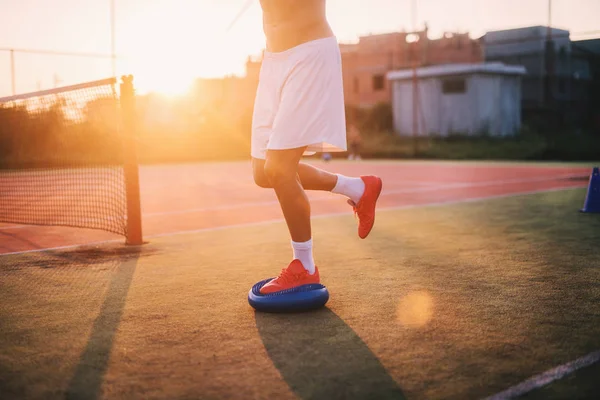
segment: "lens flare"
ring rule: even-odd
[[[429,294],[423,291],[416,291],[408,294],[400,300],[397,311],[397,318],[399,323],[405,326],[412,327],[421,327],[427,324],[431,319],[433,315],[433,299]]]

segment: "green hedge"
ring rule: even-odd
[[[360,127],[363,141],[361,155],[368,158],[408,158],[431,159],[476,160],[534,160],[557,161],[594,161],[600,159],[600,132],[591,132],[544,130],[534,130],[525,125],[517,135],[510,137],[492,137],[484,132],[474,136],[455,134],[445,137],[423,137],[416,139],[409,137],[402,137],[393,133],[393,119],[391,107],[386,104],[380,104],[370,109],[361,109],[347,106],[346,111],[348,119]],[[333,156],[342,157],[346,154],[338,154]]]
[[[581,134],[577,135],[568,133],[547,135],[527,133],[521,133],[515,137],[505,138],[454,136],[443,138],[421,138],[414,140],[408,137],[401,137],[389,132],[363,132],[363,142],[361,154],[365,158],[403,158],[472,160],[535,160],[558,161],[588,161],[600,159],[600,137]]]

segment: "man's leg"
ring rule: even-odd
[[[306,163],[298,162],[297,167],[297,173],[302,186],[306,190],[311,190],[328,191],[344,195],[350,199],[355,203],[358,203],[365,189],[364,181],[358,177],[349,177],[344,175],[331,173],[320,169]],[[257,185],[264,188],[273,188],[265,172],[265,160],[252,158],[254,179]]]
[[[264,174],[277,195],[291,238],[291,242],[294,254],[292,262],[278,277],[269,282],[261,288],[261,293],[265,294],[279,291],[300,285],[320,282],[319,274],[313,259],[310,214],[310,204],[297,173],[299,161],[304,152],[305,148],[297,148],[286,150],[268,150],[264,167]]]
[[[255,170],[255,179],[262,187],[273,187],[280,204],[291,238],[294,255],[291,263],[280,275],[263,286],[260,291],[264,294],[276,292],[299,285],[320,282],[319,273],[313,259],[310,205],[298,171],[303,170],[305,186],[319,190],[329,190],[333,192],[347,181],[359,180],[363,182],[362,191],[359,201],[354,207],[359,217],[359,237],[366,238],[373,224],[375,204],[381,190],[381,182],[379,178],[370,176],[358,178],[351,178],[326,172],[305,164],[300,168],[300,160],[306,147],[287,150],[268,150],[266,154],[266,160],[263,164],[258,160],[253,160],[254,167],[262,165],[265,178],[268,184],[262,181],[262,174],[258,178]]]
[[[307,197],[298,175],[298,167],[299,161],[304,152],[305,148],[299,148],[287,150],[269,150],[264,165],[264,173],[270,185],[274,190],[278,199],[291,236],[292,240],[296,242],[305,242],[311,239],[310,209],[310,205]],[[321,185],[326,184],[321,181]]]
[[[337,181],[337,175],[317,168],[311,165],[301,162],[299,162],[297,166],[297,173],[302,185],[305,190],[313,190],[330,191],[334,188]],[[273,188],[265,173],[265,160],[254,158],[252,160],[253,174],[255,182],[258,186],[265,188]]]

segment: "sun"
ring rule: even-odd
[[[214,60],[211,49],[204,43],[197,43],[194,49],[187,48],[173,37],[173,41],[166,45],[160,45],[167,39],[163,37],[149,37],[143,42],[138,44],[137,48],[124,59],[124,67],[126,71],[134,76],[134,82],[137,92],[141,93],[156,92],[166,95],[182,95],[189,91],[195,79],[206,74],[211,63],[204,62],[207,57]],[[226,64],[215,65],[213,60],[212,67],[220,71],[226,70]]]
[[[231,55],[227,57],[219,56],[217,50],[206,47],[196,52],[177,51],[165,52],[161,54],[139,54],[135,57],[131,57],[125,67],[127,71],[134,76],[134,83],[137,92],[141,93],[156,92],[166,95],[174,96],[186,94],[198,78],[213,78],[233,74],[244,74],[243,68],[245,57]]]
[[[139,55],[132,59],[126,69],[130,73],[134,76],[134,83],[137,93],[144,94],[155,92],[170,96],[183,95],[189,91],[198,73],[198,71],[191,67],[186,67],[186,61],[178,61],[171,57],[163,55],[160,59],[153,55]]]
[[[156,92],[166,95],[175,96],[187,93],[197,78],[211,78],[234,74],[242,73],[245,59],[250,51],[247,41],[254,36],[250,30],[233,32],[226,36],[223,32],[232,13],[232,9],[217,6],[218,3],[208,4],[204,2],[185,1],[177,7],[161,0],[150,5],[126,23],[121,36],[125,41],[122,45],[125,51],[121,64],[124,73],[133,75],[136,91],[140,93]]]

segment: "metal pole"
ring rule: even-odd
[[[552,12],[552,0],[548,0],[548,16],[547,31],[547,35],[549,39],[551,35],[551,30]]]
[[[140,193],[139,178],[139,167],[136,144],[137,130],[135,107],[135,94],[132,75],[122,76],[122,82],[120,86],[121,97],[120,97],[122,113],[123,123],[125,131],[123,136],[124,156],[123,172],[124,171],[127,205],[127,233],[126,244],[131,245],[140,245],[144,244],[142,230],[142,223]]]
[[[229,32],[230,29],[236,24],[238,20],[250,7],[253,4],[254,0],[247,0],[242,6],[235,17],[233,19],[230,23],[225,30],[225,33]]]
[[[417,69],[418,56],[417,47],[421,45],[418,40],[412,43],[413,49],[412,81],[413,94],[412,98],[413,102],[413,108],[412,106],[413,114],[412,118],[413,126],[413,150],[415,157],[418,152],[418,104],[417,97],[418,83],[417,74],[416,67]],[[416,35],[416,18],[417,0],[412,0],[411,3],[412,25],[412,30]]]
[[[545,104],[549,111],[553,104],[553,92],[552,83],[554,72],[554,56],[552,36],[552,30],[551,26],[552,20],[552,0],[548,0],[548,17],[546,34],[545,57]]]
[[[15,64],[14,49],[11,49],[10,52],[11,73],[11,77],[12,95],[16,95],[16,87],[15,68]]]
[[[116,30],[115,24],[116,20],[115,15],[115,0],[110,0],[110,16],[111,22],[110,20],[111,30],[111,53],[112,73],[112,77],[116,77],[117,72],[116,71],[116,33],[115,28]]]

